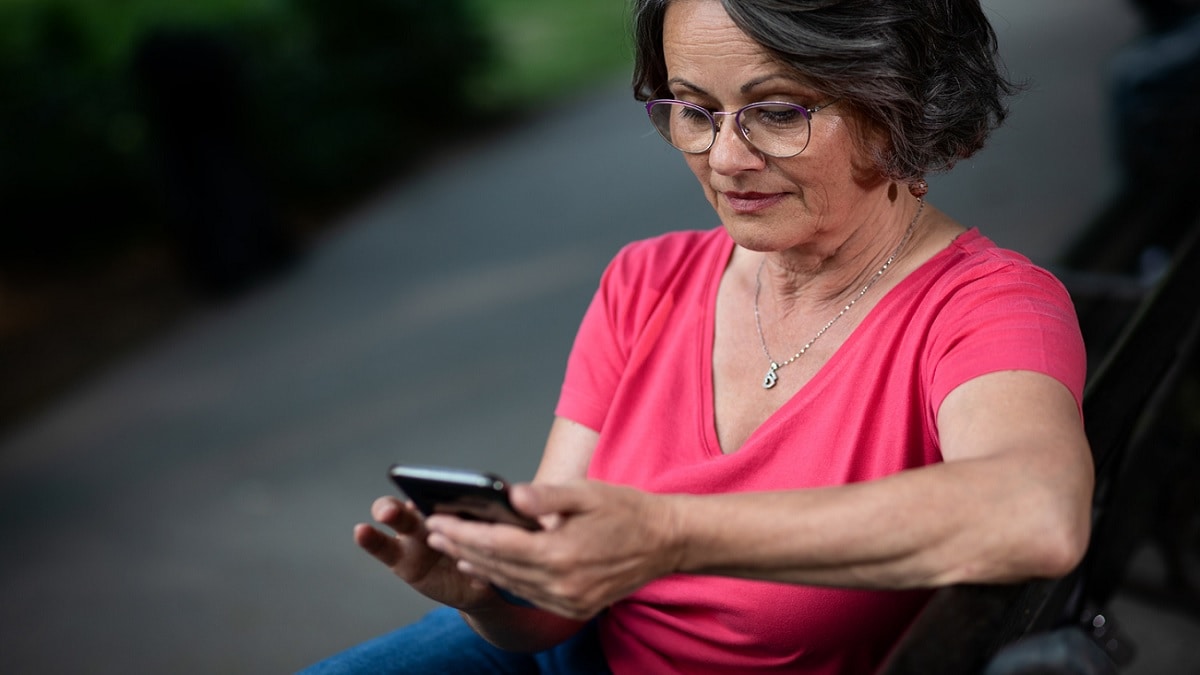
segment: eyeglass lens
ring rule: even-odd
[[[732,115],[744,138],[762,153],[777,157],[790,157],[805,150],[809,137],[809,112],[804,107],[787,103],[763,102],[746,106]],[[703,153],[712,147],[718,131],[718,124],[713,115],[703,108],[683,101],[659,100],[648,105],[649,116],[659,133],[674,147],[686,153]]]

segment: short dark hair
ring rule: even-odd
[[[977,0],[720,0],[733,22],[780,61],[826,95],[852,107],[889,139],[875,159],[881,174],[897,180],[911,180],[930,172],[945,170],[979,150],[992,130],[999,126],[1008,114],[1003,99],[1018,90],[1002,71],[994,31]],[[662,42],[664,17],[671,0],[634,0],[634,36],[636,55],[633,83],[635,97],[641,100],[667,96],[667,75]]]

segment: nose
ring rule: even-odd
[[[765,166],[765,156],[750,144],[739,128],[735,117],[718,117],[717,133],[712,145],[708,152],[708,163],[713,170],[722,175],[731,175],[741,171],[760,169]]]

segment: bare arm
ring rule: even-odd
[[[568,419],[557,417],[552,424],[540,464],[534,479],[534,483],[561,483],[584,478],[600,436],[596,431]]]
[[[474,523],[438,521],[446,537],[439,544],[460,560],[459,568],[512,589],[560,615],[585,619],[651,580],[675,572],[711,574],[819,585],[884,588],[928,587],[963,582],[992,582],[1063,575],[1078,562],[1087,543],[1093,472],[1090,453],[1074,400],[1061,383],[1031,372],[1004,372],[979,377],[950,393],[937,419],[945,462],[865,483],[811,490],[697,496],[648,494],[634,489],[593,482],[518,486],[512,497],[520,509],[533,514],[561,514],[561,527],[539,536],[507,529],[483,531]]]
[[[963,582],[995,582],[1066,574],[1078,561],[1087,545],[1093,474],[1091,456],[1073,397],[1060,383],[1032,372],[1002,372],[976,378],[952,392],[939,411],[938,424],[945,462],[860,484],[818,490],[728,495],[711,498],[671,497],[669,508],[678,524],[679,570],[806,583],[890,588],[941,585]]]

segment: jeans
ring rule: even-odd
[[[565,675],[610,673],[599,643],[595,621],[588,624],[576,635],[554,648],[533,654],[504,651],[483,640],[470,628],[456,611],[449,608],[441,608],[433,611],[417,622],[388,634],[354,647],[301,671],[302,675],[353,675],[371,673],[403,673],[407,675],[443,675],[484,673]]]

